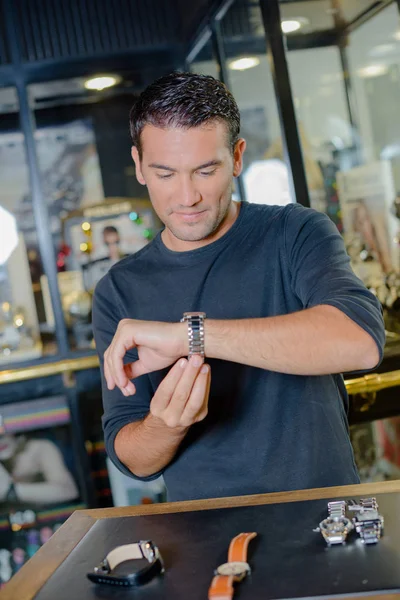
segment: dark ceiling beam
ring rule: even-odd
[[[380,0],[376,0],[373,4],[363,11],[352,20],[346,24],[342,30],[342,33],[346,35],[352,32],[358,28],[378,14],[392,4],[394,0],[388,0],[384,1]]]
[[[234,0],[214,0],[213,2],[209,3],[206,11],[200,18],[199,22],[194,32],[190,36],[187,45],[186,60],[189,64],[194,61],[197,55],[210,39],[212,33],[210,24],[215,20],[221,21],[234,2]]]

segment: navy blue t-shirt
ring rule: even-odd
[[[375,339],[382,359],[385,334],[380,304],[351,270],[343,241],[334,224],[323,214],[297,204],[280,207],[242,203],[239,216],[229,231],[217,241],[196,250],[181,252],[171,251],[164,245],[160,234],[145,248],[115,265],[97,285],[94,298],[93,319],[96,344],[101,361],[121,319],[128,318],[169,322],[178,322],[185,311],[204,311],[209,319],[239,319],[278,316],[323,304],[339,308]],[[163,472],[170,500],[184,500],[271,492],[358,483],[359,479],[349,438],[347,417],[348,399],[342,375],[306,376],[290,375],[210,358],[212,378],[208,415],[205,420],[192,426],[174,458]],[[103,375],[104,431],[107,454],[121,471],[133,477],[132,473],[118,460],[114,448],[115,435],[127,423],[142,419],[148,414],[151,399],[168,370],[162,370],[135,379],[137,394],[126,398],[118,389],[108,391]],[[132,350],[125,359],[130,363],[137,355]],[[150,481],[161,473],[145,478]]]

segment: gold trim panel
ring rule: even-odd
[[[99,361],[97,355],[90,356],[72,359],[67,359],[60,361],[22,368],[0,371],[0,384],[27,380],[70,372],[72,372],[99,367]]]
[[[0,371],[0,384],[29,380],[42,377],[94,368],[99,367],[99,361],[97,355],[65,360],[52,363],[48,363],[29,367]],[[352,395],[369,393],[396,386],[400,386],[400,370],[380,374],[376,373],[366,375],[362,377],[353,379],[346,380],[345,383],[348,393]]]

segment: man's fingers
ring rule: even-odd
[[[129,372],[126,368],[125,370],[130,379],[134,379],[145,374],[150,373],[154,370],[155,370],[154,367],[149,369],[150,368],[146,367],[140,359],[139,359],[129,365],[130,369]]]
[[[110,390],[114,389],[115,385],[115,382],[114,382],[110,373],[107,361],[107,350],[104,356],[104,364],[103,362],[104,375],[108,389]]]
[[[182,376],[177,384],[168,407],[168,415],[171,419],[172,425],[175,420],[179,422],[185,407],[186,403],[188,400],[192,391],[193,386],[204,361],[203,357],[194,354],[190,359],[186,368],[185,368]]]
[[[166,409],[171,400],[172,396],[181,377],[188,364],[186,359],[182,358],[176,362],[167,375],[162,381],[158,387],[151,403],[151,411],[154,416],[160,417],[162,412]]]
[[[211,378],[209,365],[203,365],[194,383],[191,393],[183,411],[180,421],[181,426],[189,426],[205,417],[207,413],[208,400]]]
[[[119,326],[119,327],[108,352],[108,364],[111,376],[118,387],[123,391],[128,386],[129,382],[124,366],[123,360],[127,351],[135,347],[133,340],[130,335],[129,330]]]

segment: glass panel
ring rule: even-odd
[[[287,37],[287,57],[312,206],[328,213],[343,234],[354,270],[377,295],[383,304],[389,340],[396,344],[400,337],[400,278],[399,225],[400,211],[400,123],[398,117],[398,107],[400,103],[400,49],[399,14],[397,4],[392,3],[344,38],[342,51],[338,46],[316,47],[300,50],[289,50],[296,47],[289,33]],[[342,2],[340,8],[348,13],[367,7],[362,3]],[[299,10],[307,3],[298,3]]]
[[[261,13],[258,6],[249,6],[240,1],[234,3],[225,16],[222,24],[223,38],[229,77],[229,86],[238,104],[241,114],[241,135],[248,141],[244,159],[243,179],[246,195],[246,199],[250,202],[265,204],[285,204],[291,202],[288,171],[284,160],[279,119],[272,77],[266,53],[265,37],[262,26]]]
[[[396,344],[396,336],[400,340],[400,129],[398,110],[400,104],[400,38],[398,5],[393,3],[351,34],[348,52],[350,77],[356,101],[356,120],[359,132],[360,166],[352,171],[342,174],[338,182],[343,201],[343,215],[347,243],[351,251],[355,269],[371,288],[375,289],[384,306],[387,329],[394,332],[387,337]]]
[[[137,182],[131,156],[131,142],[129,134],[129,113],[134,100],[133,91],[137,92],[129,78],[116,77],[116,85],[111,89],[86,89],[86,78],[77,78],[34,84],[28,89],[36,120],[36,144],[42,176],[43,191],[50,215],[52,232],[57,258],[58,278],[63,308],[72,348],[84,349],[93,347],[91,324],[91,295],[97,282],[118,259],[139,250],[153,237],[159,225],[148,198],[147,189]],[[46,312],[49,320],[53,320],[46,277],[42,277],[41,284],[44,291]],[[97,82],[97,88],[108,82]]]
[[[369,9],[369,8],[377,3],[373,0],[340,0],[338,3],[338,9],[344,17],[348,22],[353,20]]]
[[[291,51],[287,53],[287,59],[302,148],[311,206],[316,209],[327,213],[342,231],[339,200],[336,188],[336,172],[354,158],[353,142],[354,134],[349,119],[340,55],[337,46]]]
[[[19,126],[19,108],[16,90],[11,88],[0,88],[0,369],[6,364],[38,358],[43,354],[51,354],[57,351],[54,335],[48,328],[41,290],[40,281],[43,271],[37,237],[30,193],[29,175],[26,160],[24,138]]]

